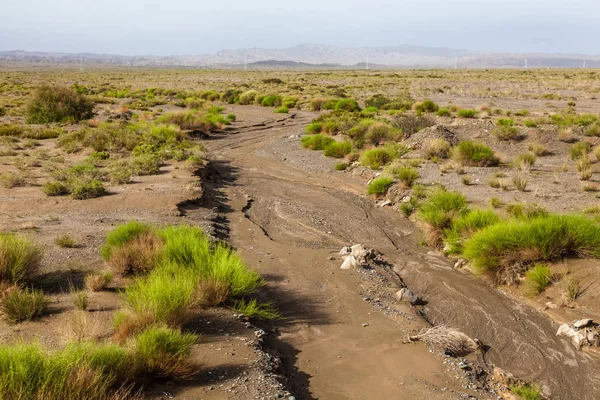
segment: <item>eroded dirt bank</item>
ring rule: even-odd
[[[515,301],[473,277],[453,269],[445,259],[418,245],[420,235],[415,226],[392,209],[375,207],[373,201],[364,196],[364,181],[349,174],[332,171],[333,161],[325,159],[321,154],[302,150],[297,137],[312,117],[308,112],[279,116],[252,108],[237,108],[239,132],[214,138],[206,144],[212,154],[211,177],[206,205],[217,208],[224,218],[221,231],[241,252],[250,265],[257,265],[268,281],[266,297],[273,301],[287,318],[277,325],[279,336],[274,344],[284,355],[295,391],[302,398],[337,399],[416,399],[486,397],[465,389],[456,372],[448,373],[438,358],[420,345],[402,344],[408,334],[426,325],[411,308],[392,303],[396,312],[386,316],[365,299],[365,293],[377,293],[384,298],[396,289],[390,281],[377,283],[363,279],[357,271],[340,271],[338,259],[330,260],[341,246],[359,243],[378,249],[396,266],[396,270],[408,286],[428,302],[420,311],[431,323],[452,325],[488,345],[487,360],[520,376],[541,383],[553,399],[595,399],[600,392],[599,361],[595,356],[576,351],[568,341],[555,337],[556,326],[539,312]]]

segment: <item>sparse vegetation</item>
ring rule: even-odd
[[[461,141],[453,152],[453,157],[456,161],[465,165],[482,166],[493,166],[497,165],[499,161],[494,154],[492,149],[482,143],[478,143],[470,141]]]
[[[372,180],[367,186],[367,193],[370,195],[378,195],[385,194],[388,188],[393,184],[394,180],[388,177],[381,177]]]
[[[43,86],[38,89],[27,108],[27,122],[33,124],[44,124],[54,122],[76,122],[86,119],[93,117],[93,103],[87,99],[81,94],[75,92],[69,88],[57,86]]]
[[[33,319],[43,314],[46,309],[48,302],[42,292],[38,290],[25,288],[25,289],[14,288],[14,289],[3,295],[0,301],[0,309],[5,320],[10,323],[14,324]]]

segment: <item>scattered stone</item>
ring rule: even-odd
[[[581,349],[584,341],[588,339],[581,333],[577,332],[574,328],[567,324],[562,324],[558,329],[556,335],[565,337],[570,338],[573,344],[577,349]]]
[[[344,257],[350,254],[351,254],[352,250],[349,246],[345,246],[340,250],[339,254],[340,256],[344,256]]]
[[[550,302],[546,302],[545,304],[545,308],[546,307],[550,309],[557,309],[559,306],[557,304]]]
[[[364,323],[363,322],[362,327],[367,327],[370,325],[368,323]]]
[[[454,267],[455,269],[459,269],[466,265],[467,263],[468,262],[464,259],[459,259],[455,262]]]
[[[383,201],[377,202],[377,206],[379,207],[383,207],[392,205],[393,204],[391,200],[388,199]]]
[[[493,375],[495,380],[499,383],[504,386],[509,386],[517,383],[517,380],[513,374],[502,369],[497,367],[496,366],[493,370]]]
[[[413,305],[417,305],[420,301],[419,297],[406,288],[403,288],[396,292],[396,297],[401,301],[407,302]]]

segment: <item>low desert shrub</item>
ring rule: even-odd
[[[408,167],[401,167],[394,170],[394,174],[396,178],[400,180],[406,187],[411,187],[415,181],[419,178],[419,174],[414,168]]]
[[[71,197],[78,200],[81,200],[99,197],[106,195],[108,192],[101,181],[96,179],[89,180],[73,181],[70,186]]]
[[[352,112],[356,111],[360,111],[360,108],[356,100],[350,98],[347,98],[343,99],[338,99],[334,107],[335,110],[342,110]]]
[[[378,169],[383,166],[409,152],[409,151],[405,146],[397,144],[392,145],[388,145],[364,151],[360,158],[361,165],[367,166],[374,170]]]
[[[571,159],[575,161],[576,160],[590,153],[592,149],[592,147],[590,143],[583,141],[577,143],[572,145],[570,149],[570,155]]]
[[[282,106],[278,108],[275,111],[275,113],[288,113],[289,111],[288,107],[284,106]]]
[[[540,388],[534,385],[526,384],[520,385],[514,385],[510,386],[510,391],[520,397],[520,399],[525,400],[543,400],[541,393]]]
[[[457,192],[451,192],[441,189],[437,189],[429,194],[425,201],[419,207],[419,218],[428,224],[439,234],[445,229],[449,228],[453,220],[467,212],[467,202],[465,197],[461,194]]]
[[[127,245],[131,241],[144,234],[147,234],[151,232],[153,228],[149,225],[138,221],[130,221],[121,225],[120,225],[109,233],[108,233],[104,244],[100,251],[100,253],[105,260],[108,260],[114,250]]]
[[[68,234],[64,234],[55,238],[55,244],[60,247],[67,248],[73,248],[77,247],[77,242],[75,238],[72,235]]]
[[[477,115],[477,111],[472,109],[459,109],[457,113],[458,117],[463,118],[475,118]]]
[[[341,142],[334,142],[329,145],[325,148],[324,155],[329,157],[342,158],[344,157],[352,151],[352,147],[351,143],[347,141]]]
[[[518,128],[514,126],[510,125],[501,125],[494,130],[493,134],[500,140],[508,141],[509,140],[516,140],[520,139],[520,133]]]
[[[105,272],[103,273],[95,272],[85,276],[84,284],[86,289],[92,292],[96,292],[100,291],[104,289],[109,285],[112,280],[113,276],[112,272]]]
[[[505,273],[513,274],[520,271],[515,270],[515,266],[524,266],[537,261],[547,261],[570,255],[600,257],[600,228],[592,221],[583,216],[549,215],[549,216],[524,220],[513,220],[500,222],[476,233],[465,245],[464,254],[472,263],[477,272],[489,274],[497,281],[505,281]]]
[[[258,94],[259,93],[255,90],[249,90],[245,92],[244,92],[240,95],[238,100],[239,104],[244,105],[249,105],[253,104],[255,99]]]
[[[42,257],[42,251],[40,247],[36,245],[28,239],[14,235],[4,234],[0,234],[0,282],[4,282],[19,285],[29,281],[36,275],[39,270]]]
[[[415,103],[414,107],[415,111],[420,112],[435,112],[439,110],[439,108],[438,104],[437,104],[431,100],[423,100],[425,101],[419,103]]]
[[[334,143],[334,139],[326,135],[320,134],[315,134],[313,135],[306,135],[301,138],[301,145],[305,148],[312,150],[324,150],[328,147],[333,143]]]
[[[57,86],[46,86],[38,88],[26,109],[27,122],[31,124],[43,124],[55,122],[63,122],[67,121],[76,122],[93,117],[94,104],[85,97],[69,88]]]
[[[393,178],[385,177],[381,177],[374,179],[368,184],[367,189],[367,193],[370,195],[379,195],[384,194],[387,190],[394,182]]]
[[[448,158],[450,152],[451,146],[446,140],[441,138],[436,138],[438,139],[433,139],[429,140],[424,143],[423,148],[428,159],[435,158],[435,157],[440,158]]]
[[[444,241],[449,247],[450,253],[457,254],[462,252],[464,240],[472,236],[473,234],[482,229],[497,223],[501,220],[496,213],[491,210],[486,210],[476,209],[474,210],[470,210],[461,214],[452,220],[449,228],[445,229],[444,234],[445,238]]]
[[[0,309],[4,318],[10,323],[14,324],[29,320],[30,320],[43,314],[46,309],[48,303],[42,291],[33,289],[22,289],[15,288],[15,289],[4,295],[0,301]]]
[[[525,273],[526,281],[526,293],[531,296],[536,296],[546,289],[550,285],[552,281],[552,274],[550,270],[547,265],[543,264],[536,264]]]
[[[422,116],[410,114],[397,114],[392,120],[392,126],[401,130],[401,131],[405,137],[409,137],[421,130],[428,127],[435,125],[435,122],[430,118],[426,116]]]
[[[439,108],[436,114],[437,116],[444,117],[451,117],[452,115],[452,114],[448,108],[444,107],[440,108]]]
[[[187,379],[199,371],[199,367],[188,360],[191,347],[197,340],[199,336],[189,333],[182,333],[178,330],[163,326],[155,326],[147,329],[135,336],[134,341],[136,350],[143,360],[144,366],[144,370],[153,375],[179,380]]]
[[[493,150],[484,144],[467,140],[459,143],[454,149],[453,154],[453,158],[464,165],[479,166],[494,166],[498,164],[499,160],[494,154]]]

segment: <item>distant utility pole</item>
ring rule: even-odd
[[[458,57],[456,56],[455,55],[454,69],[457,69],[458,61]]]
[[[586,67],[586,62],[584,59],[582,69],[585,69]]]
[[[526,57],[525,61],[525,65],[524,68],[527,69],[528,69],[528,60]]]
[[[247,70],[247,54],[245,54],[244,63],[244,70]]]
[[[79,68],[80,66],[80,72],[83,72],[84,71],[83,64],[83,58],[84,57],[80,56],[80,63]]]
[[[367,53],[366,60],[366,70],[369,70],[369,56]]]

